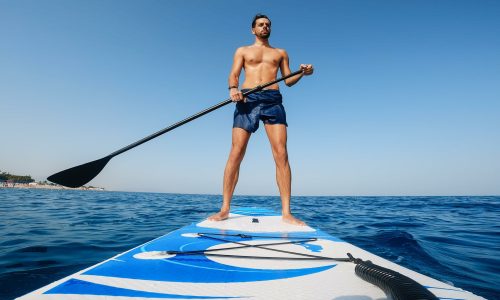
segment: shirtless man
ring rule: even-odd
[[[291,73],[288,55],[285,50],[271,47],[268,40],[271,32],[271,21],[267,16],[258,14],[254,18],[252,24],[252,32],[255,36],[255,41],[253,45],[241,47],[236,50],[232,67],[229,77],[230,98],[236,103],[232,133],[232,146],[224,173],[223,184],[223,203],[220,211],[207,219],[214,221],[220,221],[228,218],[231,200],[238,180],[240,165],[243,159],[250,136],[258,129],[260,119],[262,120],[272,148],[273,155],[276,165],[276,178],[282,204],[282,221],[296,225],[305,225],[305,223],[293,216],[290,209],[291,185],[291,173],[286,146],[287,138],[286,117],[278,84],[274,84],[259,92],[243,97],[242,92],[267,82],[275,80],[279,68],[283,77]],[[298,75],[285,80],[286,86],[291,86],[298,82],[304,75],[309,75],[313,73],[312,65],[301,64],[300,68],[303,72]],[[245,69],[245,80],[242,85],[241,92],[238,88],[241,69]]]

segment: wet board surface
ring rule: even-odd
[[[440,299],[485,299],[471,293],[400,266],[310,226],[296,226],[283,223],[280,215],[270,210],[259,208],[238,208],[232,210],[229,219],[219,222],[205,220],[181,228],[112,258],[41,288],[18,299],[300,299],[347,299],[352,300],[387,299],[387,295],[378,287],[359,278],[354,271],[355,263],[321,259],[308,259],[317,256],[335,258],[346,258],[348,252],[355,256],[401,273],[420,283]]]

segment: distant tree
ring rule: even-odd
[[[30,183],[36,181],[29,175],[23,175],[25,176],[18,175],[14,175],[9,173],[3,172],[1,173],[0,174],[0,180],[11,180],[15,183]]]

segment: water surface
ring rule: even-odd
[[[183,226],[201,220],[219,208],[221,196],[172,194],[82,191],[64,190],[0,189],[0,299],[12,299]],[[294,213],[311,225],[378,255],[416,271],[475,293],[489,299],[500,299],[500,197],[293,197],[292,201]],[[280,210],[280,201],[278,197],[236,196],[233,201],[233,206],[257,206]]]

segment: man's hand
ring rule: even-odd
[[[230,97],[233,102],[236,102],[244,100],[244,98],[242,92],[236,88],[231,88],[230,91]]]
[[[310,64],[302,64],[301,63],[300,68],[303,72],[304,75],[311,75],[313,73],[314,69],[312,65]]]

